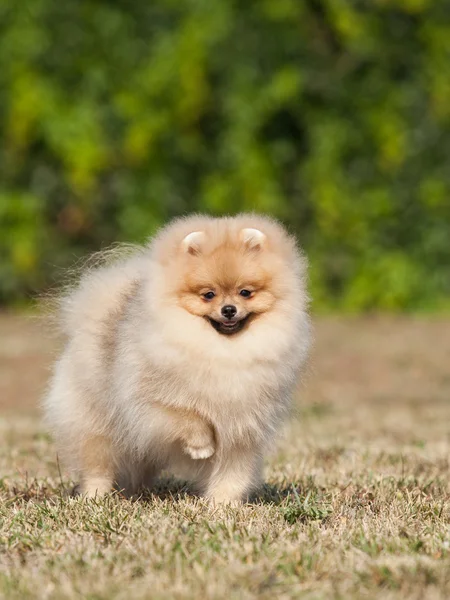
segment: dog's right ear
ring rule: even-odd
[[[183,251],[192,255],[199,255],[201,252],[202,243],[203,245],[205,238],[205,233],[201,231],[196,231],[189,234],[183,239],[181,247],[182,247]]]

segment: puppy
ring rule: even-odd
[[[240,502],[261,484],[263,460],[282,419],[288,412],[290,397],[307,354],[310,339],[306,288],[306,261],[282,226],[267,217],[242,214],[235,217],[215,218],[197,215],[172,222],[144,247],[111,263],[86,271],[77,286],[60,300],[60,320],[67,341],[54,373],[44,405],[45,414],[56,439],[60,455],[78,475],[82,493],[88,496],[107,493],[115,486],[130,494],[151,485],[163,468],[192,482],[203,496],[214,502]]]

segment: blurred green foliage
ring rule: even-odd
[[[142,241],[169,218],[196,210],[219,214],[251,209],[274,214],[297,233],[311,260],[312,293],[317,309],[370,310],[428,309],[446,302],[450,289],[450,10],[448,0],[215,0],[79,0],[0,0],[0,303],[10,303],[57,280],[60,268],[87,252],[117,240]]]

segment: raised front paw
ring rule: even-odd
[[[206,459],[212,456],[215,452],[215,448],[213,444],[201,446],[187,445],[184,449],[185,453],[189,455],[193,459],[198,460],[202,459]]]
[[[191,423],[187,431],[185,432],[183,448],[184,452],[190,456],[193,460],[198,460],[210,458],[215,453],[215,441],[212,427],[204,421],[198,420]]]

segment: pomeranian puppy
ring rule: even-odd
[[[63,297],[60,304],[61,324],[67,338],[64,350],[56,365],[44,408],[63,460],[78,473],[82,493],[90,497],[108,492],[115,486],[129,494],[151,485],[163,468],[191,482],[203,496],[214,502],[239,502],[246,499],[262,481],[263,459],[290,404],[290,396],[307,353],[310,338],[306,288],[306,261],[282,226],[269,218],[246,214],[221,219],[198,215],[171,222],[145,247],[85,272],[76,288]]]

